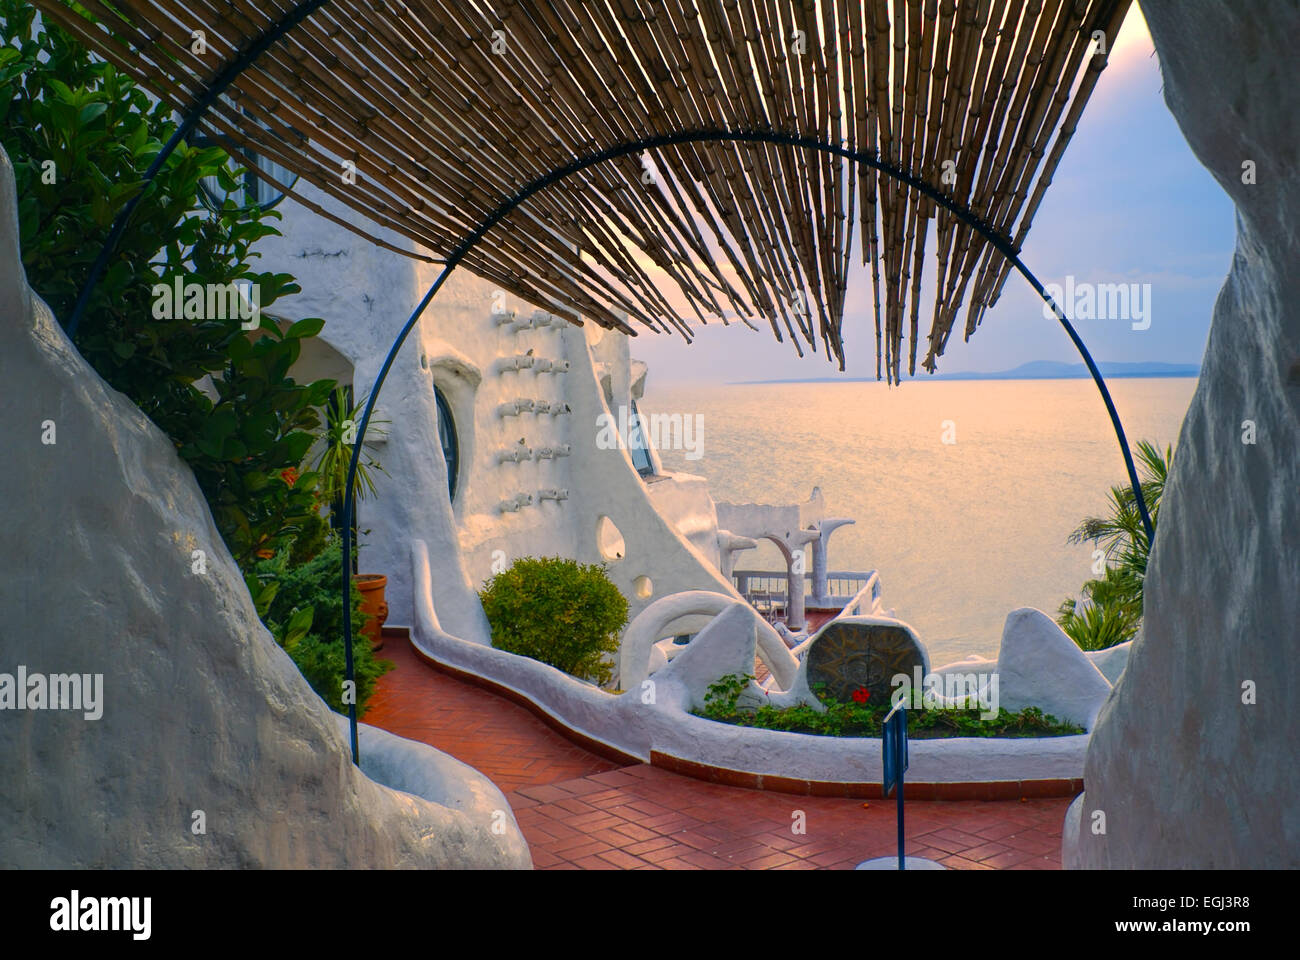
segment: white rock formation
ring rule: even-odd
[[[459,810],[381,786],[353,766],[337,720],[258,621],[238,570],[222,542],[197,485],[167,438],[91,370],[29,288],[20,262],[12,166],[0,151],[0,372],[9,467],[0,473],[0,553],[8,559],[0,590],[7,625],[0,635],[0,673],[103,675],[99,719],[71,709],[0,710],[0,866],[9,868],[420,867],[530,867],[526,848],[509,816],[505,835],[495,833],[479,801],[504,804],[472,776],[436,760],[423,779],[416,769],[404,771],[403,782],[446,797]],[[403,747],[415,763],[431,762],[427,748]],[[195,551],[203,551],[205,572],[195,573]]]
[[[997,667],[1000,706],[1014,713],[1028,707],[1037,707],[1061,720],[1091,729],[1101,707],[1111,690],[1111,685],[1077,645],[1043,612],[1033,608],[1021,608],[1009,613],[1004,626]]]
[[[1297,125],[1295,37],[1300,36],[1300,12],[1294,4],[1201,0],[1144,0],[1142,7],[1160,60],[1166,100],[1193,149],[1237,206],[1237,250],[1216,305],[1200,379],[1180,435],[1145,585],[1144,630],[1090,740],[1085,769],[1086,793],[1068,811],[1062,855],[1067,867],[1156,868],[1296,868],[1300,863],[1300,767],[1294,762],[1300,718],[1295,681],[1300,672],[1300,279],[1300,129]],[[1094,829],[1104,815],[1105,833]]]
[[[358,726],[361,771],[376,782],[462,813],[476,826],[493,833],[507,863],[531,864],[530,854],[505,796],[495,784],[474,768],[424,743],[404,738],[363,723]],[[348,736],[347,717],[335,714],[333,718],[342,735]]]
[[[1117,683],[1126,666],[1133,641],[1129,641],[1098,651],[1090,651],[1085,654],[1093,664],[1107,679],[1113,685]]]
[[[671,662],[655,675],[656,688],[662,683],[665,690],[678,690],[682,709],[688,711],[705,706],[709,686],[723,676],[752,674],[756,649],[756,633],[755,618],[738,602],[730,606],[713,619]],[[761,703],[765,698],[763,692],[751,681],[746,695],[742,695],[741,702]]]

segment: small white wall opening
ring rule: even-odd
[[[608,516],[601,515],[597,523],[597,543],[601,556],[608,561],[614,561],[621,560],[626,554],[626,546],[625,541],[619,529]]]

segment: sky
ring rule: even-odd
[[[1087,283],[1150,284],[1150,326],[1137,331],[1129,320],[1075,320],[1076,328],[1096,360],[1199,363],[1204,349],[1214,302],[1229,269],[1236,234],[1232,204],[1192,153],[1162,98],[1159,66],[1139,7],[1133,4],[1103,74],[1035,218],[1020,257],[1044,284]],[[695,326],[696,341],[688,346],[682,338],[645,331],[631,342],[633,357],[647,362],[656,382],[726,381],[875,376],[875,337],[869,267],[851,278],[843,332],[846,352],[845,373],[823,355],[799,357],[789,342],[777,343],[769,328],[754,332],[740,324]],[[1041,300],[1018,275],[1009,276],[1001,298],[969,341],[962,341],[964,311],[938,365],[938,373],[1005,370],[1036,359],[1079,363],[1080,358],[1057,321],[1043,316]],[[921,367],[931,300],[922,300],[918,379],[927,376]],[[933,259],[931,255],[924,282],[932,287]]]

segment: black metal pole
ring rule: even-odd
[[[355,437],[346,480],[343,503],[342,530],[342,575],[343,579],[345,662],[346,680],[353,685],[349,713],[351,746],[354,763],[359,763],[358,727],[353,650],[353,638],[350,581],[351,577],[351,540],[354,503],[354,491],[363,439],[374,409],[376,398],[405,339],[429,303],[469,248],[465,247],[448,259],[436,279],[413,312],[390,350],[377,376]]]
[[[353,491],[361,447],[381,387],[398,351],[425,308],[453,269],[491,227],[539,190],[596,164],[657,147],[698,142],[751,142],[803,147],[833,154],[864,164],[916,189],[980,234],[1009,260],[1053,310],[1083,358],[1101,394],[1117,437],[1149,543],[1154,541],[1154,531],[1120,419],[1097,366],[1068,319],[1021,260],[1013,242],[971,211],[911,173],[869,154],[813,138],[764,130],[732,131],[714,130],[681,131],[617,145],[575,160],[532,181],[512,197],[502,202],[458,245],[394,342],[372,389],[350,461],[344,497],[343,538],[343,580],[346,680],[355,684],[350,597],[350,556]],[[329,0],[304,0],[224,68],[151,163],[144,177],[146,189],[175,149],[222,94],[257,57]],[[93,265],[64,330],[70,338],[75,334],[95,286],[143,193],[143,189],[124,206]],[[355,701],[349,708],[354,763],[358,757]]]
[[[904,817],[904,769],[900,758],[897,762],[897,837],[899,870],[905,870],[905,840]]]
[[[372,387],[351,459],[345,488],[344,529],[349,531],[353,506],[352,492],[359,463],[360,446],[383,384],[397,354],[411,330],[451,271],[489,229],[537,192],[573,174],[600,163],[658,147],[700,142],[754,142],[804,147],[838,155],[873,168],[920,191],[984,237],[1012,263],[1053,310],[1083,358],[1103,398],[1125,460],[1138,508],[1150,542],[1155,535],[1120,420],[1100,372],[1068,319],[1021,260],[1013,242],[975,214],[924,181],[876,156],[813,138],[768,131],[687,130],[616,145],[574,160],[532,181],[499,205],[452,252],[436,280],[417,306],[393,344]],[[345,533],[344,594],[344,631],[348,680],[354,680],[352,669],[352,624],[347,560],[349,539]],[[355,703],[349,708],[354,762],[358,759]],[[900,779],[899,794],[901,804],[902,788]]]

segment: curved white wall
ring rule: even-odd
[[[475,592],[494,570],[520,556],[562,555],[588,562],[609,562],[609,575],[629,601],[631,617],[666,593],[695,589],[735,592],[717,570],[716,511],[700,477],[660,475],[647,484],[635,471],[626,450],[597,448],[598,419],[639,397],[646,370],[630,359],[627,335],[563,322],[528,330],[500,323],[493,309],[514,311],[517,321],[528,321],[536,309],[462,269],[450,276],[397,357],[380,397],[377,417],[391,421],[376,454],[387,472],[376,477],[377,498],[358,505],[362,568],[388,575],[389,624],[408,625],[414,621],[407,545],[413,536],[428,542],[433,571],[432,594],[444,626],[458,637],[487,643],[489,635]],[[293,317],[320,316],[327,321],[321,337],[355,366],[356,396],[366,394],[393,340],[440,269],[373,246],[286,199],[280,238],[266,238],[261,248],[266,268],[293,272],[305,292],[278,305]],[[446,470],[436,427],[435,384],[451,406],[460,448],[459,486],[453,503],[447,503]],[[627,546],[622,559],[605,560],[597,541],[598,522],[605,515],[616,524]],[[567,373],[502,370],[500,361],[530,354],[533,358],[568,364]],[[499,453],[513,449],[521,438],[531,450],[569,448],[569,456],[501,463]],[[498,408],[517,399],[570,407],[567,415],[528,413],[502,417]],[[502,512],[501,503],[523,493],[534,501],[514,512]],[[568,500],[540,502],[542,490],[567,490]],[[330,201],[308,186],[303,193],[328,207]]]

